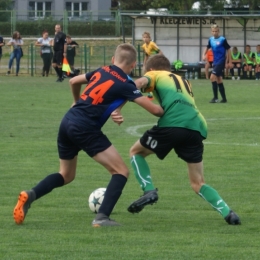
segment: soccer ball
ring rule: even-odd
[[[103,201],[106,188],[99,188],[95,190],[90,194],[88,201],[89,203],[89,207],[92,212],[97,213]]]

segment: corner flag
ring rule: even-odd
[[[70,75],[71,71],[67,58],[64,57],[63,60],[62,71],[65,71],[67,75]]]

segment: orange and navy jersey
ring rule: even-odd
[[[144,49],[145,54],[149,56],[154,55],[159,53],[160,51],[159,47],[153,42],[151,40],[149,44],[144,43],[142,46],[143,51]]]
[[[214,59],[213,52],[211,49],[209,49],[206,54],[207,58],[208,63],[209,62],[213,62]]]
[[[137,89],[135,84],[130,77],[126,74],[118,67],[114,65],[102,67],[92,72],[86,74],[86,77],[88,84],[83,91],[78,102],[67,112],[68,113],[64,116],[72,121],[90,129],[96,129],[102,127],[110,116],[112,112],[126,101],[132,101],[142,96],[141,92]]]

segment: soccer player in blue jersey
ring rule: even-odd
[[[212,49],[214,58],[213,63],[213,69],[211,74],[210,79],[212,83],[213,94],[214,96],[212,100],[210,100],[210,103],[216,103],[220,101],[218,101],[218,89],[220,93],[222,98],[221,102],[219,103],[226,103],[227,101],[225,90],[222,77],[224,68],[226,63],[231,66],[231,53],[230,46],[227,41],[225,37],[219,35],[219,29],[218,25],[215,24],[211,26],[211,32],[213,36],[209,38],[208,44],[203,54],[203,59],[206,60],[206,55],[207,51],[211,48]]]
[[[122,123],[122,116],[118,111],[124,105],[126,101],[133,101],[154,115],[158,116],[162,116],[164,112],[161,106],[154,104],[140,93],[132,79],[128,76],[135,67],[136,63],[136,50],[131,44],[122,44],[117,47],[113,58],[111,66],[104,66],[92,72],[74,77],[70,80],[70,84],[73,97],[73,104],[62,120],[60,125],[57,142],[60,161],[60,167],[58,172],[49,175],[30,190],[20,192],[17,203],[14,209],[13,214],[14,219],[17,224],[22,224],[24,220],[31,203],[52,191],[55,188],[63,186],[73,181],[76,174],[77,156],[79,151],[83,150],[93,159],[102,165],[109,171],[112,176],[110,181],[107,187],[104,199],[96,217],[92,223],[92,227],[109,226],[116,226],[120,224],[108,218],[119,198],[126,183],[129,173],[128,168],[115,148],[101,130],[106,121],[111,115],[114,122],[119,124]],[[88,83],[88,84],[80,95],[81,85]]]

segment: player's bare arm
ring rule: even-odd
[[[143,89],[147,87],[149,81],[148,80],[146,77],[142,77],[136,80],[135,81],[136,87],[139,89]]]
[[[228,49],[227,52],[227,63],[231,66],[232,66],[232,62],[231,49]]]
[[[122,114],[121,115],[121,110],[116,110],[111,113],[111,118],[113,121],[115,123],[119,125],[123,123],[124,122],[124,118]]]
[[[202,59],[205,61],[207,60],[207,55],[206,54],[208,50],[208,48],[206,47],[203,53]]]
[[[135,103],[139,105],[152,114],[158,117],[161,117],[164,113],[164,111],[160,105],[157,105],[152,102],[144,96],[137,98],[134,101]]]
[[[122,113],[121,115],[121,110],[124,105],[125,105],[127,101],[126,101],[111,113],[111,119],[116,123],[119,125],[124,122],[124,119]]]
[[[71,78],[69,82],[73,97],[73,103],[74,101],[73,105],[74,104],[79,100],[80,96],[81,86],[82,84],[86,84],[88,82],[86,78],[86,75],[84,74],[80,74],[82,75],[79,75],[75,77]]]
[[[64,46],[64,51],[63,56],[66,57],[67,55],[67,43],[65,43]]]

